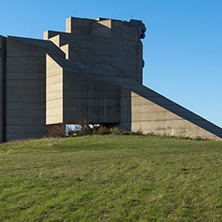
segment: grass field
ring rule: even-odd
[[[0,145],[0,221],[90,221],[184,221],[222,221],[222,142],[206,141],[196,141],[149,136],[117,136],[112,135],[102,136],[95,135],[60,139],[49,138],[8,143]]]

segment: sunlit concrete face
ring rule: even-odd
[[[222,129],[146,87],[142,85],[143,56],[141,39],[145,37],[146,26],[139,20],[124,21],[100,18],[94,20],[69,17],[66,21],[66,32],[48,31],[44,32],[44,40],[15,37],[0,37],[0,142],[25,138],[42,137],[46,135],[47,127],[61,123],[70,124],[86,120],[90,123],[116,125],[123,129],[159,135],[167,135],[187,137],[198,137],[219,140],[222,136]]]

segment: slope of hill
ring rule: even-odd
[[[222,141],[197,141],[149,136],[117,136],[111,135],[103,136],[93,135],[61,139],[49,138],[12,142],[0,145],[0,221],[222,221]]]

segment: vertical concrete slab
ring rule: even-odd
[[[47,125],[54,124],[62,123],[63,121],[63,70],[47,53],[46,60],[46,123]]]

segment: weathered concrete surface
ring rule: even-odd
[[[78,121],[85,119],[91,123],[120,123],[120,87],[106,82],[93,79],[86,76],[65,71],[64,74],[64,122],[69,123],[73,123],[73,116]]]
[[[209,131],[215,131],[215,127],[204,120],[196,116],[196,121],[189,121],[189,115],[191,119],[192,118],[190,113],[186,111],[181,108],[181,112],[188,116],[188,120],[168,110],[133,92],[132,93],[132,120],[131,118],[132,126],[131,130],[136,131],[142,131],[146,133],[164,136],[169,135],[179,137],[187,137],[194,138],[198,137],[202,138],[206,138],[214,140],[218,140],[221,133],[219,129],[217,130],[218,136]],[[199,122],[199,126],[204,124],[208,126],[206,130],[197,125],[191,122]]]
[[[44,50],[40,48],[16,39],[8,37],[7,40],[7,111],[7,141],[11,140],[34,137],[42,137],[46,134],[45,118],[44,116],[46,107],[45,106],[45,69],[46,63]]]

